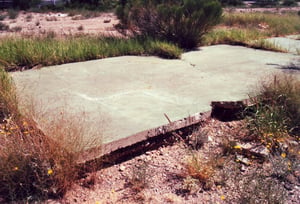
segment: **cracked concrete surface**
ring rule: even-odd
[[[192,114],[209,110],[211,100],[237,100],[247,98],[247,94],[256,87],[259,80],[265,80],[275,72],[281,72],[280,67],[299,59],[297,55],[271,52],[251,49],[239,46],[217,45],[218,46],[203,47],[196,51],[184,53],[181,60],[169,60],[152,57],[126,56],[46,67],[38,70],[32,70],[12,73],[20,96],[20,100],[24,105],[29,97],[37,104],[35,108],[39,112],[47,112],[47,117],[37,118],[39,124],[47,133],[47,120],[58,115],[62,110],[77,117],[86,117],[83,125],[92,131],[85,133],[85,139],[89,140],[92,136],[102,137],[102,143],[108,143],[133,134],[168,123],[164,116],[165,112],[172,121],[186,117]]]

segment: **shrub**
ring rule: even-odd
[[[0,21],[3,21],[6,17],[6,15],[4,15],[0,14]]]
[[[41,1],[39,0],[13,0],[13,7],[16,8],[23,9],[21,10],[29,9],[30,7],[38,5]]]
[[[282,5],[287,6],[293,6],[297,5],[296,1],[294,0],[284,0],[282,4]]]
[[[299,138],[300,132],[300,94],[300,81],[293,77],[285,75],[281,76],[276,75],[272,81],[267,82],[263,83],[257,96],[254,97],[255,109],[253,115],[249,119],[249,126],[250,130],[254,132],[263,143],[267,145],[267,147],[271,148],[278,145],[278,142],[283,138],[288,137],[288,135],[292,135]]]
[[[9,30],[9,26],[1,22],[0,23],[0,31],[5,31]]]
[[[8,12],[9,19],[16,19],[18,17],[19,13],[19,11],[13,9],[9,9]]]
[[[278,4],[279,0],[256,0],[256,4],[260,6],[273,6]]]
[[[85,147],[81,140],[81,128],[80,123],[74,123],[74,117],[67,120],[63,114],[60,118],[56,118],[54,123],[51,123],[51,130],[49,133],[54,140],[48,137],[38,129],[35,123],[32,119],[22,116],[19,112],[15,88],[11,77],[2,69],[0,69],[0,112],[4,117],[4,122],[0,121],[0,198],[1,202],[32,203],[36,201],[40,202],[51,197],[55,197],[62,196],[72,184],[78,175],[77,160],[78,156],[74,151],[80,151]],[[31,114],[25,114],[31,118]]]
[[[220,0],[221,4],[225,6],[239,6],[244,4],[244,2],[240,0]]]
[[[173,1],[151,0],[147,1],[137,0],[129,0],[127,1],[121,1],[121,3],[117,9],[117,15],[121,22],[118,26],[119,30],[129,29],[133,35],[138,35],[149,36],[156,39],[165,40],[178,44],[182,48],[195,48],[201,40],[203,35],[219,22],[222,14],[222,9],[220,3],[215,0],[185,0],[183,1],[179,0]]]

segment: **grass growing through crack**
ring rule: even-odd
[[[78,37],[70,37],[67,39],[43,38],[35,38],[23,39],[18,37],[1,39],[0,42],[0,52],[1,60],[6,61],[9,65],[5,70],[9,70],[20,66],[29,68],[37,65],[41,65],[45,66],[96,59],[126,55],[156,55],[167,58],[177,58],[181,55],[182,50],[176,46],[168,43],[149,39],[139,39],[135,38],[129,39],[124,39],[112,37],[97,37],[82,36]]]
[[[55,120],[56,122],[51,125],[50,138],[38,129],[36,123],[30,118],[30,114],[26,114],[26,117],[20,113],[15,90],[13,82],[9,75],[1,68],[0,71],[0,114],[1,118],[0,125],[0,202],[22,202],[26,203],[37,202],[41,202],[49,198],[62,196],[72,185],[78,175],[77,160],[78,156],[74,151],[79,151],[85,147],[85,144],[81,142],[82,133],[80,128],[81,126],[74,121],[74,117],[70,118],[72,123],[63,117]],[[56,137],[56,140],[51,139]]]

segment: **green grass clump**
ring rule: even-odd
[[[256,48],[281,52],[285,52],[285,50],[275,45],[262,40],[269,37],[278,36],[282,36],[286,35],[299,33],[300,29],[300,23],[299,16],[294,13],[289,13],[281,15],[268,13],[227,13],[223,16],[223,20],[219,26],[205,35],[202,40],[202,45],[224,44],[241,45]]]
[[[299,138],[300,134],[300,87],[300,81],[293,77],[285,75],[279,76],[275,75],[273,80],[263,83],[258,92],[256,97],[253,97],[253,101],[255,104],[254,111],[252,117],[248,117],[248,126],[250,130],[253,134],[257,135],[257,139],[271,149],[277,146],[279,146],[279,142],[290,136],[295,136],[293,137]]]
[[[19,11],[14,9],[9,9],[7,12],[7,14],[10,20],[11,19],[16,19],[18,17],[19,13]]]
[[[207,45],[224,44],[243,45],[247,44],[251,41],[259,38],[262,37],[261,33],[256,30],[246,29],[241,29],[233,28],[231,29],[216,29],[212,31],[205,35],[202,41],[202,45]]]
[[[299,16],[295,13],[289,13],[280,15],[276,14],[268,13],[234,13],[230,14],[228,13],[224,15],[222,25],[233,27],[253,29],[260,30],[266,36],[279,36],[296,33],[299,33],[300,29],[300,23]]]
[[[11,118],[12,117],[16,117],[19,115],[18,104],[17,100],[15,87],[12,80],[4,70],[1,64],[0,63],[0,116],[1,114],[4,119],[4,117],[8,117],[10,113]]]
[[[82,36],[78,37],[71,37],[66,39],[44,38],[31,38],[27,39],[17,38],[6,38],[0,40],[0,55],[2,60],[6,61],[9,66],[5,66],[7,70],[21,66],[29,68],[37,65],[41,65],[45,66],[96,59],[126,55],[155,55],[168,58],[179,58],[182,50],[176,46],[165,42],[148,39],[142,39],[134,38],[126,39],[111,37],[103,37]]]

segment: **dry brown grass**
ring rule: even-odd
[[[205,158],[200,154],[196,152],[197,153],[192,154],[187,160],[185,167],[186,167],[186,172],[185,172],[187,176],[190,176],[195,179],[198,179],[200,182],[205,184],[214,174],[216,166],[215,165],[213,159]]]
[[[77,168],[78,156],[76,152],[82,150],[86,144],[82,142],[83,133],[81,124],[73,117],[67,117],[63,114],[56,118],[49,124],[51,128],[47,127],[49,131],[45,134],[38,128],[36,122],[31,118],[32,114],[26,114],[26,117],[20,113],[14,85],[12,80],[7,73],[1,70],[0,81],[0,101],[1,107],[0,111],[3,116],[3,120],[0,124],[0,201],[7,202],[11,201],[18,202],[40,202],[51,197],[61,197],[72,185],[78,177],[79,169]],[[34,113],[33,109],[29,109]]]

